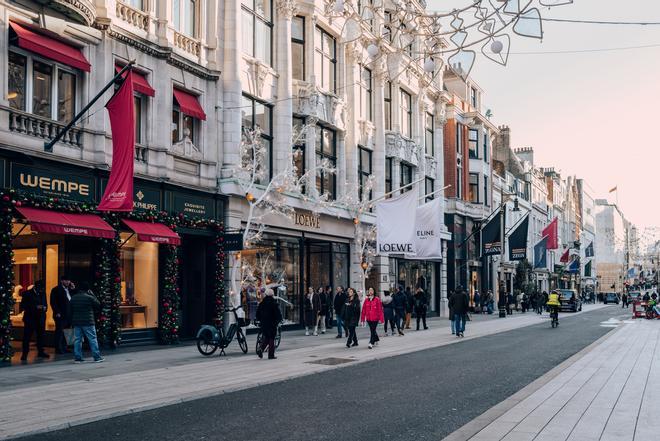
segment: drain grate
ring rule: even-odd
[[[333,365],[338,365],[348,363],[355,361],[356,360],[351,359],[332,357],[328,357],[330,358],[325,358],[317,360],[305,362],[306,363],[313,364],[328,365],[332,366]]]

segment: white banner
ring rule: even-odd
[[[422,259],[442,259],[441,233],[444,225],[442,217],[441,199],[437,198],[421,206],[417,207],[415,218],[415,225],[414,248],[416,251],[416,258]]]
[[[403,195],[397,198],[385,200],[376,204],[377,224],[377,253],[380,255],[399,254],[415,254],[415,247],[414,243],[415,231],[415,214],[417,206],[417,191],[413,190],[407,192]]]

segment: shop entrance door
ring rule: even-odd
[[[211,324],[215,311],[215,305],[212,291],[213,287],[213,251],[207,244],[211,241],[207,237],[194,235],[183,235],[180,253],[181,261],[180,273],[181,285],[182,319],[182,328],[181,337],[186,338],[194,337],[202,324]]]

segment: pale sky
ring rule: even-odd
[[[574,174],[588,181],[595,192],[594,198],[606,198],[611,187],[618,186],[619,205],[628,219],[642,228],[660,225],[660,87],[660,26],[618,26],[543,22],[544,41],[517,36],[512,33],[511,53],[506,68],[496,64],[479,54],[471,75],[484,90],[484,110],[491,108],[495,125],[507,125],[511,128],[513,147],[533,146],[535,150],[535,160],[538,166],[553,166],[565,175]],[[660,2],[651,0],[575,0],[575,4],[541,10],[542,17],[616,21],[660,21]],[[585,53],[526,55],[514,52],[565,51],[618,48],[645,45],[658,45],[651,48]],[[428,0],[428,10],[446,11],[469,4],[472,0]]]

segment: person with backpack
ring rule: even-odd
[[[428,301],[427,296],[424,290],[420,287],[418,287],[414,297],[414,304],[416,319],[416,330],[418,331],[420,328],[420,319],[423,323],[424,331],[428,329],[426,318],[428,306]]]

